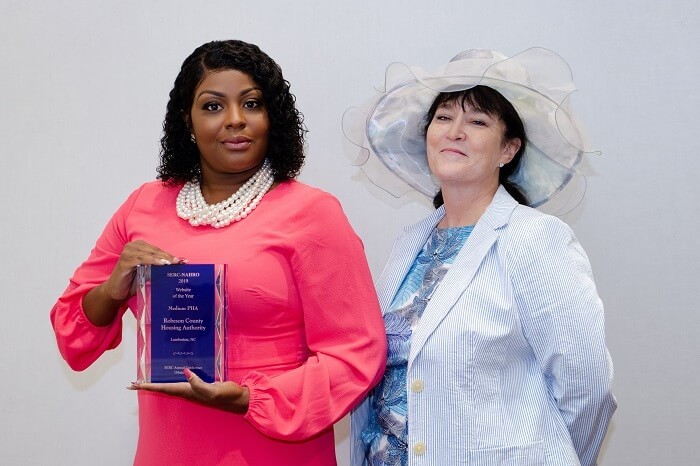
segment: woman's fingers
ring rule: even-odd
[[[128,389],[133,390],[138,390],[162,393],[167,395],[176,396],[188,399],[193,399],[194,397],[191,386],[188,382],[166,383],[142,383],[132,382]]]
[[[186,367],[183,371],[193,392],[198,398],[201,401],[211,402],[215,398],[216,392],[216,388],[214,384],[210,384],[205,382],[193,372]]]
[[[136,390],[152,391],[174,396],[182,397],[188,399],[201,402],[206,402],[211,400],[214,396],[215,388],[213,384],[206,383],[199,377],[186,367],[183,371],[188,382],[162,383],[137,383],[133,382],[129,389]]]
[[[133,268],[139,265],[167,265],[184,262],[184,259],[175,256],[161,249],[142,240],[138,240],[133,242],[127,243],[120,257],[120,262],[123,261],[127,268]]]
[[[138,383],[134,382],[127,388],[131,390],[139,390],[155,392],[186,399],[224,410],[237,413],[245,413],[248,407],[249,393],[247,389],[233,382],[223,382],[207,383],[188,369],[183,369],[188,382],[164,383]]]
[[[142,240],[137,240],[132,242],[127,243],[123,249],[119,259],[108,281],[104,284],[106,293],[114,300],[122,300],[126,299],[133,294],[132,286],[135,270],[138,265],[157,265],[155,266],[183,263],[188,263],[185,259],[176,257]]]

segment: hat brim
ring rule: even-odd
[[[378,96],[367,113],[365,125],[367,146],[385,166],[416,190],[428,196],[433,196],[438,188],[432,180],[427,162],[424,128],[427,111],[439,93],[460,91],[479,85],[488,86],[500,92],[514,107],[523,121],[527,135],[526,148],[519,168],[509,179],[524,192],[532,206],[538,206],[548,201],[570,181],[586,150],[584,131],[570,110],[569,97],[575,90],[568,65],[560,56],[546,49],[530,49],[513,57],[501,60],[464,60],[450,63],[436,72],[428,73],[421,69],[397,63],[387,68],[386,83],[388,90]],[[528,71],[537,66],[538,75]]]

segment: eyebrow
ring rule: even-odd
[[[210,94],[221,98],[225,98],[226,94],[213,90],[208,89],[204,89],[198,94],[197,98],[199,98],[204,94]],[[243,96],[253,91],[258,91],[262,92],[262,90],[258,87],[250,87],[252,88],[247,88],[243,90],[239,93],[239,96]]]

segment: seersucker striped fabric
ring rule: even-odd
[[[432,297],[412,337],[406,381],[408,389],[408,464],[412,466],[490,465],[530,466],[594,465],[617,401],[611,393],[612,365],[605,343],[603,306],[596,292],[588,258],[569,227],[559,219],[520,205],[501,187]],[[398,239],[377,285],[382,310],[386,310],[419,251],[445,211],[441,208],[427,218],[406,230]],[[368,399],[352,413],[352,465],[363,465],[361,444],[357,436],[367,422]]]

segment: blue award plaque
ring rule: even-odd
[[[222,264],[178,264],[162,266],[138,266],[136,275],[137,287],[137,320],[138,324],[137,347],[137,382],[181,382],[185,380],[183,370],[189,368],[206,382],[225,381],[225,320],[226,310],[225,277],[226,267]]]

